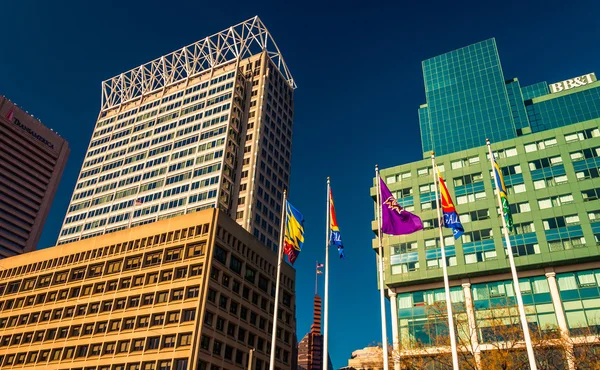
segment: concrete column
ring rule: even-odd
[[[470,335],[470,340],[472,349],[476,364],[477,369],[482,370],[481,355],[478,339],[476,320],[474,309],[470,283],[467,282],[462,284],[464,296],[465,296],[465,304],[468,320],[469,329]]]
[[[556,280],[556,272],[547,272],[545,275],[547,279],[552,300],[559,328],[564,341],[565,341],[568,353],[566,355],[569,370],[575,370],[575,364],[573,356],[573,350],[567,323]]]
[[[398,321],[397,297],[397,293],[396,293],[390,289],[388,291],[390,299],[391,314],[392,320],[393,347],[392,355],[394,362],[394,370],[400,370],[400,364],[399,357],[400,351],[399,344]]]

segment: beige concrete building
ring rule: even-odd
[[[68,144],[65,140],[5,97],[0,95],[0,259],[35,250],[70,152]]]
[[[289,188],[293,110],[294,81],[274,40],[259,18],[255,17],[230,28],[116,76],[103,82],[102,106],[58,241],[58,245],[120,230],[125,228],[213,207],[223,210],[272,250],[277,250],[283,189]]]
[[[143,370],[198,370],[251,369],[263,370],[268,368],[275,291],[276,255],[224,213],[215,209],[210,209],[76,242],[37,251],[3,260],[0,275],[0,369]],[[281,369],[295,369],[295,270],[285,263],[282,272],[276,368]]]
[[[382,349],[381,347],[375,347],[367,347],[352,352],[352,356],[348,361],[348,366],[339,370],[384,370],[383,362]],[[390,369],[392,368],[390,365]]]

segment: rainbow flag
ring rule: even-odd
[[[330,193],[329,195],[330,209],[330,245],[334,245],[337,246],[339,256],[342,260],[345,257],[344,252],[344,247],[341,238],[341,233],[338,226],[334,206],[334,202],[331,189],[329,189]]]
[[[459,216],[454,205],[451,197],[448,191],[444,181],[441,175],[437,169],[440,188],[441,198],[441,203],[444,222],[444,227],[452,229],[453,233],[455,239],[457,239],[464,233],[464,229],[460,221]]]
[[[286,200],[286,227],[284,239],[284,252],[288,257],[288,261],[293,265],[299,254],[301,252],[304,241],[304,229],[303,225],[304,221],[303,215]]]

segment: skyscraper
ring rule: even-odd
[[[61,244],[212,207],[223,210],[270,248],[276,251],[279,237],[282,191],[289,186],[293,111],[293,94],[296,85],[273,38],[259,18],[255,17],[209,37],[104,81],[102,87],[102,106],[58,241]]]
[[[43,227],[61,178],[70,151],[67,141],[43,125],[40,121],[21,109],[5,97],[0,95],[0,258],[7,257],[34,250],[41,235]]]
[[[594,72],[553,84],[542,82],[523,87],[517,78],[505,79],[495,40],[493,38],[425,60],[422,64],[425,87],[426,104],[422,105],[418,111],[421,132],[422,150],[426,158],[432,150],[438,155],[447,154],[476,147],[489,138],[492,142],[496,142],[592,119],[600,117],[600,90],[595,83],[596,79]]]
[[[486,366],[495,368],[487,356],[498,348],[495,318],[507,327],[520,321],[516,311],[500,310],[516,303],[508,258],[485,139],[496,135],[492,147],[503,174],[514,222],[510,240],[530,329],[533,338],[557,333],[574,342],[597,330],[600,317],[595,305],[600,299],[600,104],[600,84],[592,73],[549,84],[544,82],[522,87],[516,78],[503,80],[494,40],[488,40],[423,62],[427,104],[419,109],[423,150],[436,150],[436,162],[452,195],[465,233],[456,241],[450,229],[445,228],[443,233],[452,305],[456,316],[459,349]],[[402,207],[419,215],[423,219],[424,230],[405,236],[384,236],[385,283],[392,309],[393,342],[397,349],[401,345],[407,358],[412,354],[404,349],[414,346],[447,352],[447,319],[435,312],[436,307],[445,306],[440,240],[430,154],[425,152],[427,159],[383,169],[381,175]],[[554,361],[573,369],[573,357],[561,353]],[[371,196],[376,197],[376,187],[371,187]]]

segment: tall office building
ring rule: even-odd
[[[323,353],[324,347],[323,336],[321,332],[322,304],[321,297],[317,294],[315,294],[313,308],[313,323],[309,331],[298,344],[298,370],[322,370],[324,367],[324,362]],[[334,369],[328,356],[327,356],[329,369]]]
[[[0,96],[0,258],[13,256],[25,252],[29,252],[35,249],[42,232],[43,227],[61,178],[70,150],[67,142],[55,132],[47,128],[38,120],[14,104],[4,96]]]
[[[477,331],[471,339],[463,330],[458,338],[484,360],[487,353],[495,349],[494,317],[505,323],[519,323],[516,311],[500,311],[498,307],[516,304],[485,138],[489,136],[503,138],[507,126],[515,133],[504,140],[492,141],[492,148],[503,173],[514,220],[514,229],[510,237],[529,325],[534,337],[557,330],[572,338],[597,330],[600,316],[600,220],[600,84],[592,73],[553,84],[540,83],[521,88],[517,79],[504,80],[506,95],[498,93],[499,64],[493,39],[424,62],[428,104],[420,109],[421,129],[441,132],[448,146],[443,146],[440,136],[423,137],[423,149],[446,153],[435,157],[465,228],[465,234],[455,241],[450,229],[443,229],[452,302],[456,314]],[[381,170],[381,175],[402,207],[419,215],[423,221],[424,230],[405,236],[384,236],[385,274],[386,294],[391,298],[393,339],[396,346],[401,345],[406,349],[418,343],[427,347],[439,345],[440,333],[446,339],[447,321],[431,313],[445,301],[440,255],[440,245],[431,160],[427,159]],[[427,81],[430,65],[439,60],[440,66],[434,81]],[[482,76],[487,65],[494,85]],[[476,76],[473,85],[460,80],[465,76]],[[452,103],[442,111],[438,102]],[[442,88],[442,82],[449,84],[457,83],[451,88]],[[376,196],[376,187],[371,187],[371,195]],[[423,114],[429,110],[431,114],[425,120]],[[439,352],[448,351],[445,343]],[[478,97],[477,105],[469,97]],[[511,114],[505,114],[509,105]],[[451,65],[448,61],[461,61]]]
[[[495,39],[489,39],[427,60],[422,63],[425,86],[426,103],[420,107],[418,113],[421,132],[422,148],[425,159],[433,150],[439,155],[447,154],[479,146],[487,137],[493,142],[511,139],[519,136],[554,128],[595,118],[600,116],[600,92],[593,84],[597,77],[592,73],[550,85],[545,82],[541,82],[522,88],[518,79],[505,79],[501,65]]]
[[[277,254],[267,248],[222,211],[211,209],[84,240],[58,246],[3,260],[3,268],[0,272],[0,369],[161,370],[268,369],[274,303]],[[282,267],[280,317],[277,330],[276,369],[296,370],[295,345],[295,270],[285,263]]]
[[[289,185],[293,112],[294,81],[274,40],[259,18],[256,17],[102,82],[102,106],[58,241],[61,244],[212,207],[223,210],[270,248],[276,251],[279,238],[282,193]]]

